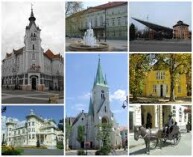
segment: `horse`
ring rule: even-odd
[[[160,145],[160,150],[162,147],[162,142],[161,138],[162,136],[163,130],[155,130],[157,131],[152,133],[150,129],[147,129],[142,126],[135,126],[134,129],[134,138],[135,140],[139,140],[140,136],[144,139],[146,147],[146,153],[149,154],[150,154],[150,141],[154,141],[156,142],[155,145],[155,149],[157,146],[159,142]]]

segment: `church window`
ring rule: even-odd
[[[36,37],[36,34],[34,32],[34,37]]]
[[[106,105],[104,109],[104,110],[106,114],[107,110]]]
[[[35,60],[35,53],[32,53],[32,60]]]
[[[102,90],[101,93],[101,99],[105,99],[104,90]]]
[[[84,119],[85,118],[82,118],[82,122]]]
[[[32,47],[33,49],[34,51],[35,49],[34,43]]]

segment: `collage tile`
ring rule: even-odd
[[[144,155],[192,155],[192,42],[191,38],[192,24],[192,1],[169,1],[158,2],[152,1],[123,1],[119,0],[107,1],[51,1],[7,1],[1,0],[1,47],[2,51],[1,56],[2,61],[1,72],[2,82],[1,87],[1,155],[22,155],[26,156],[33,155],[37,156],[44,155],[58,156],[99,155],[121,156]]]

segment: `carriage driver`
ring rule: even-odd
[[[174,123],[174,121],[171,114],[167,117],[169,117],[168,122],[168,131],[166,132],[170,133],[172,131]]]

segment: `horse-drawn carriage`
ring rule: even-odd
[[[146,153],[148,153],[149,155],[150,149],[150,144],[151,146],[151,147],[156,148],[158,145],[159,144],[161,150],[163,144],[168,140],[173,141],[173,144],[176,145],[178,144],[181,138],[181,134],[177,125],[173,125],[172,128],[170,128],[167,126],[166,126],[162,129],[158,129],[154,130],[150,129],[147,129],[142,126],[135,126],[134,129],[134,139],[137,140],[141,137],[143,139],[144,139],[146,146]]]

